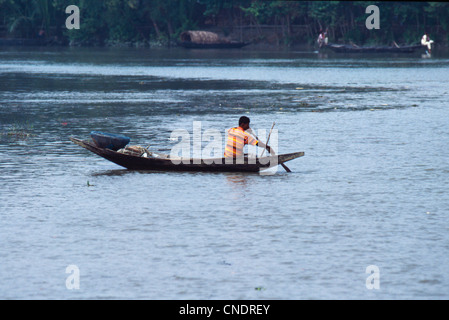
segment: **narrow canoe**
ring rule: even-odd
[[[398,47],[394,46],[389,47],[385,46],[360,47],[358,46],[337,44],[329,44],[321,48],[327,48],[337,53],[412,53],[420,49],[425,48],[420,45],[414,45]]]
[[[181,161],[181,159],[171,159],[166,155],[154,153],[152,157],[145,157],[122,153],[106,148],[99,148],[93,142],[77,139],[73,137],[69,139],[74,143],[122,167],[132,170],[146,170],[169,171],[195,171],[218,172],[256,172],[273,167],[294,159],[304,156],[304,152],[298,152],[254,159],[249,159],[245,157],[243,163],[229,163],[229,159],[222,158],[210,159],[185,159]]]

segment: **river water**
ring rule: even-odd
[[[253,51],[249,49],[222,51],[205,51],[170,49],[2,48],[0,52],[0,299],[404,299],[449,299],[449,121],[449,57],[444,55],[427,58],[420,55],[392,56],[338,56],[296,51]],[[222,132],[235,125],[241,115],[250,116],[252,128],[268,132],[275,121],[278,153],[305,151],[305,156],[286,163],[293,172],[287,173],[280,167],[269,175],[229,173],[130,172],[71,143],[70,136],[87,139],[93,130],[125,134],[135,144],[166,152],[173,147],[172,130],[183,129],[193,133],[193,122],[201,121],[201,130],[216,129]]]

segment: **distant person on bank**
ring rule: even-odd
[[[428,53],[431,53],[432,47],[432,43],[433,45],[434,41],[430,39],[429,35],[426,33],[425,33],[422,38],[421,41],[421,45],[426,46],[427,48]]]

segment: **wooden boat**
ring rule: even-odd
[[[329,43],[321,48],[326,48],[331,50],[337,53],[412,53],[424,47],[421,45],[397,46],[377,46],[363,47],[355,45],[335,44]]]
[[[244,42],[240,42],[231,40],[227,38],[221,38],[215,33],[207,31],[185,31],[180,34],[180,39],[177,44],[185,48],[194,49],[219,49],[238,48],[242,48],[250,43]]]
[[[97,146],[93,142],[84,140],[77,139],[73,137],[69,139],[74,143],[114,163],[131,170],[193,171],[216,172],[256,172],[276,166],[297,158],[304,156],[304,152],[298,152],[254,159],[244,158],[244,163],[228,163],[228,159],[223,158],[209,159],[183,159],[185,160],[171,158],[167,155],[153,152],[151,156],[143,156],[123,153],[106,148],[101,148]]]

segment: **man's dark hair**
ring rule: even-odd
[[[239,121],[239,125],[244,124],[248,124],[250,123],[250,119],[248,117],[244,116],[240,117]]]

